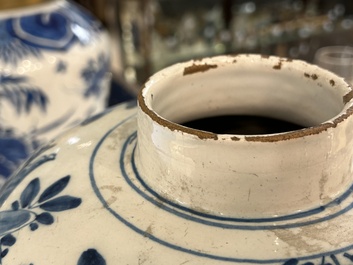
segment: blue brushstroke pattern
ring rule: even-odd
[[[106,265],[106,262],[102,255],[96,250],[94,249],[88,249],[87,251],[83,252],[81,256],[78,261],[77,265]]]
[[[48,97],[41,89],[37,87],[31,86],[27,77],[22,76],[12,75],[8,76],[0,73],[0,97],[2,100],[6,100],[11,103],[16,110],[19,115],[23,112],[29,113],[34,105],[35,106],[39,107],[42,112],[46,112],[49,101]]]
[[[29,227],[30,231],[35,231],[42,225],[52,225],[55,221],[55,220],[51,212],[60,212],[76,208],[81,204],[82,200],[83,199],[67,195],[56,197],[59,194],[66,188],[69,183],[71,176],[69,175],[61,178],[49,186],[40,194],[41,187],[40,182],[40,178],[34,178],[29,182],[20,195],[18,200],[14,201],[11,205],[11,210],[0,211],[0,264],[2,264],[2,260],[9,252],[9,247],[15,244],[16,238],[11,234],[25,227]],[[2,249],[2,246],[7,246],[8,248]],[[38,163],[37,167],[44,163]]]
[[[23,160],[29,156],[31,150],[28,145],[23,139],[19,138],[15,138],[11,135],[2,135],[0,130],[0,157],[2,162],[0,164],[0,176],[8,177],[14,170],[16,168],[21,164]]]
[[[102,83],[109,69],[109,61],[108,56],[103,55],[105,54],[100,54],[97,59],[97,60],[90,59],[88,62],[86,67],[82,70],[81,75],[82,79],[86,82],[87,88],[84,93],[84,97],[87,98],[91,96],[97,96],[101,95],[102,85]]]

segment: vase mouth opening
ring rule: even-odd
[[[351,87],[344,79],[328,71],[302,61],[269,56],[242,54],[234,56],[220,56],[176,64],[158,72],[147,81],[139,95],[139,106],[153,121],[171,130],[205,139],[222,140],[226,139],[237,140],[244,139],[248,141],[273,142],[298,138],[319,133],[328,129],[335,127],[353,113],[353,109],[351,101],[353,94]],[[229,130],[219,131],[217,123],[222,118],[224,126],[235,125]],[[283,126],[276,131],[266,130],[283,122],[290,127]],[[255,120],[255,124],[246,124],[244,130],[242,122],[239,123],[239,116],[241,120]],[[194,122],[201,120],[206,127],[197,127]],[[260,122],[267,128],[258,130],[256,122]],[[256,130],[247,130],[249,125]]]
[[[245,55],[222,56],[176,64],[156,73],[147,81],[138,98],[139,106],[137,116],[137,168],[148,184],[163,198],[202,216],[206,213],[217,218],[269,218],[275,216],[292,216],[293,214],[314,209],[331,202],[351,186],[352,166],[352,121],[348,118],[353,112],[353,93],[351,87],[343,78],[316,66],[297,60],[290,60],[273,56]],[[303,128],[267,134],[244,134],[220,133],[213,130],[200,130],[186,125],[190,121],[213,117],[209,124],[226,115],[241,116],[258,116],[281,120],[300,125]]]

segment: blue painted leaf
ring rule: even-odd
[[[346,254],[345,252],[343,256],[349,260],[353,262],[353,255],[350,255],[350,254],[346,252]]]
[[[40,189],[40,182],[38,178],[35,178],[30,182],[22,193],[20,199],[20,201],[22,208],[26,208],[29,204],[30,205],[34,198],[37,196]]]
[[[59,211],[63,211],[75,208],[79,206],[81,204],[82,200],[79,198],[68,196],[62,196],[46,202],[40,205],[40,208],[45,210],[48,211],[58,212]]]
[[[37,221],[42,224],[47,225],[49,225],[53,223],[54,222],[54,218],[53,217],[50,213],[47,212],[37,215],[36,220]]]
[[[37,230],[39,226],[38,225],[37,223],[31,223],[30,226],[30,230],[33,231]]]
[[[35,91],[26,91],[26,98],[25,105],[25,109],[27,113],[30,112],[31,107],[35,102],[35,98],[36,94]]]
[[[83,252],[77,264],[78,265],[106,265],[106,262],[104,258],[99,254],[97,250],[93,249],[88,249],[87,251]]]
[[[33,213],[26,210],[19,210],[17,211],[1,211],[0,214],[0,236],[6,235],[19,229],[31,223],[35,219],[35,215]]]
[[[11,246],[15,244],[16,240],[16,238],[10,234],[7,235],[2,238],[1,239],[0,241],[1,245],[7,246]]]
[[[45,146],[44,146],[36,151],[31,158],[26,161],[26,162],[22,164],[21,169],[18,174],[8,180],[3,186],[2,191],[0,194],[0,205],[2,205],[7,199],[11,193],[26,176],[31,172],[42,165],[48,162],[55,160],[56,156],[57,155],[53,153],[48,155],[42,155],[43,152],[54,146],[53,144],[49,144]],[[0,149],[1,151],[1,147],[0,145]]]
[[[15,211],[17,211],[19,208],[19,203],[20,202],[16,201],[12,203],[11,208]]]
[[[19,83],[26,82],[28,78],[24,76],[10,76],[12,75],[8,76],[3,74],[0,74],[0,83],[4,84],[8,84]]]
[[[38,201],[40,203],[52,198],[61,192],[67,185],[70,179],[70,175],[64,177],[57,181],[46,189],[41,195]]]
[[[46,95],[42,94],[40,94],[39,97],[40,97],[39,100],[40,105],[43,111],[46,111],[47,107],[48,99]]]
[[[0,93],[3,98],[11,103],[15,108],[19,115],[22,111],[29,112],[33,106],[38,106],[43,112],[46,111],[46,106],[48,102],[47,96],[40,88],[31,86],[25,83],[14,82],[6,86],[2,86]]]
[[[4,258],[8,253],[9,249],[8,248],[4,250],[1,252],[1,258]]]
[[[22,161],[27,157],[29,153],[29,149],[28,144],[24,139],[20,137],[16,137],[15,133],[13,131],[4,129],[0,127],[0,155],[1,159],[0,168],[0,175],[7,177],[9,177],[13,171],[15,166],[19,166]],[[0,98],[2,98],[1,91],[0,87]]]

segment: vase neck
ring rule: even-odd
[[[146,84],[139,97],[138,124],[137,167],[145,183],[165,200],[197,212],[236,218],[260,218],[286,215],[315,208],[330,202],[349,188],[352,181],[352,171],[351,164],[353,145],[352,139],[353,125],[349,118],[352,112],[351,105],[341,100],[351,91],[346,83],[332,74],[302,62],[282,63],[281,72],[273,68],[279,63],[278,58],[266,58],[255,56],[222,57],[181,64],[168,68],[153,76]],[[307,128],[301,130],[267,135],[242,135],[220,134],[183,127],[179,123],[207,115],[216,116],[222,114],[253,114],[284,118],[291,121],[297,121]],[[314,72],[322,78],[320,86],[315,78],[307,78],[305,74]],[[298,101],[302,104],[303,108],[297,108]],[[315,98],[320,91],[319,101]]]

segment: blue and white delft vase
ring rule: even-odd
[[[343,79],[327,71],[300,61],[253,55],[217,57],[177,64],[161,71],[150,78],[139,95],[137,107],[134,103],[125,103],[90,119],[55,140],[32,156],[17,174],[12,176],[0,193],[0,265],[64,265],[115,265],[119,264],[188,265],[240,264],[309,265],[348,265],[353,263],[353,90]],[[179,125],[198,118],[227,114],[258,115],[287,120],[302,125],[303,129],[270,134],[245,135],[220,134]]]
[[[101,24],[85,11],[75,4],[63,0],[49,1],[38,0],[32,1],[18,0],[16,1],[5,1],[0,4],[0,171],[0,184],[5,179],[40,145],[47,142],[65,130],[85,119],[105,109],[110,86],[109,59],[109,40],[107,32],[103,29]],[[19,3],[23,3],[23,7],[13,7]],[[37,4],[29,6],[27,2]]]

